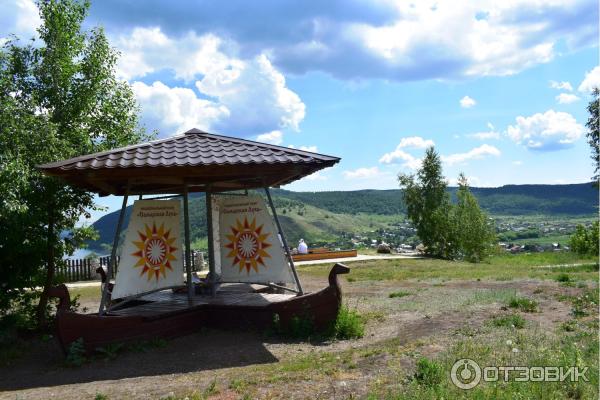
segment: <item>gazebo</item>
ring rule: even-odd
[[[188,205],[189,193],[204,192],[206,201],[209,271],[211,293],[215,296],[217,284],[216,259],[213,214],[213,197],[228,193],[247,194],[249,190],[260,189],[264,190],[285,258],[294,280],[296,288],[278,288],[295,291],[298,299],[304,295],[269,189],[290,183],[339,162],[339,158],[292,148],[278,146],[232,137],[213,134],[196,129],[191,129],[183,134],[167,138],[83,156],[38,166],[46,174],[63,179],[71,185],[97,193],[101,196],[111,195],[124,196],[113,243],[108,274],[109,278],[116,266],[118,243],[129,196],[138,196],[139,200],[183,199],[183,212],[187,297],[190,306],[194,304],[195,289],[192,281],[189,214]],[[102,318],[109,310],[109,285],[105,284],[103,291],[98,317]],[[244,262],[237,259],[241,270]],[[124,300],[136,299],[141,296],[137,295]],[[341,266],[336,273],[343,273]],[[252,260],[252,267],[256,268],[256,263]]]

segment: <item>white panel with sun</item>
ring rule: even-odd
[[[181,242],[180,219],[180,200],[137,200],[134,204],[126,234],[112,295],[113,299],[121,298],[162,288],[183,285],[183,255]]]
[[[219,217],[219,229],[221,276],[222,282],[284,283],[294,283],[293,277],[272,218],[268,212],[264,200],[259,196],[220,196],[216,200]]]

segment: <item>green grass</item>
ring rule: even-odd
[[[333,328],[333,332],[332,336],[337,339],[352,339],[364,337],[365,325],[364,319],[356,310],[351,310],[346,306],[342,306],[339,311]]]
[[[505,254],[494,256],[485,262],[477,264],[465,262],[434,259],[404,259],[361,261],[347,263],[351,270],[350,276],[355,282],[362,281],[393,281],[416,280],[422,281],[435,280],[470,280],[483,279],[501,281],[509,281],[515,279],[534,279],[555,280],[558,275],[568,272],[574,281],[597,281],[598,267],[597,260],[592,257],[581,256],[568,252],[559,253],[538,253],[513,255]],[[318,276],[325,276],[329,273],[331,266],[329,262],[325,264],[302,266],[298,268],[302,273]],[[567,267],[543,268],[548,265],[579,264],[585,263],[585,265]]]
[[[491,324],[496,327],[501,327],[521,329],[525,327],[525,322],[524,318],[516,314],[512,314],[514,315],[498,316],[491,319]]]
[[[400,298],[412,295],[413,293],[405,291],[397,291],[389,293],[388,297],[391,298]]]
[[[508,307],[517,309],[524,312],[532,313],[537,312],[538,308],[538,303],[534,300],[529,298],[516,296],[511,298],[508,302]]]

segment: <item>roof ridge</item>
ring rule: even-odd
[[[325,157],[333,159],[338,159],[340,158],[320,153],[303,150],[295,148],[288,147],[277,145],[261,142],[235,137],[228,136],[217,134],[210,133],[206,133],[202,136],[217,139],[222,139],[233,142],[255,145],[256,146],[261,146],[272,149],[279,150],[290,153],[295,154],[299,154],[311,156],[317,155],[318,156]]]

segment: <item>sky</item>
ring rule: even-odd
[[[143,125],[149,130],[157,130],[163,138],[194,128],[342,157],[341,163],[283,188],[293,190],[397,189],[397,173],[414,173],[426,148],[433,145],[441,156],[448,183],[454,184],[459,173],[464,172],[472,186],[496,187],[508,184],[542,183],[547,184],[588,182],[594,173],[585,128],[591,87],[600,86],[598,1],[590,0],[427,1],[355,0],[308,1],[294,0],[226,1],[95,0],[84,27],[103,26],[111,44],[121,52],[117,70],[118,77],[129,82],[140,105]],[[34,37],[40,22],[35,4],[30,0],[4,0],[0,2],[0,43],[12,33],[25,40]],[[98,198],[98,203],[113,211],[121,206],[118,197]]]

